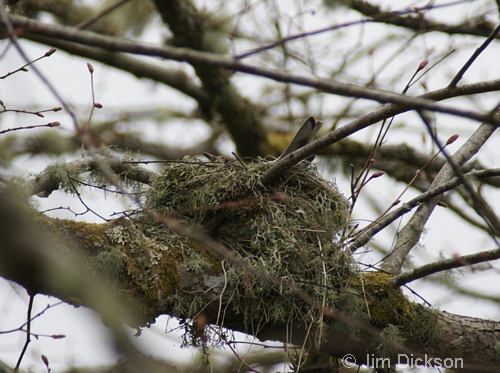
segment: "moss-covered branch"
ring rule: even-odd
[[[134,221],[122,218],[105,224],[96,224],[46,218],[24,208],[13,211],[12,203],[0,203],[0,234],[5,238],[0,245],[0,274],[26,287],[30,293],[45,293],[65,299],[81,299],[82,303],[98,310],[100,306],[92,297],[92,289],[99,286],[113,294],[110,298],[126,304],[136,317],[127,319],[128,324],[138,327],[149,323],[162,314],[177,316],[189,323],[202,313],[209,322],[257,336],[310,347],[331,357],[340,357],[347,353],[356,353],[359,364],[371,353],[390,357],[399,352],[416,356],[425,353],[443,357],[457,350],[468,364],[484,364],[486,368],[497,363],[495,352],[496,332],[486,333],[481,329],[486,323],[493,327],[498,323],[469,318],[443,319],[443,314],[412,303],[390,281],[391,276],[380,273],[360,274],[341,247],[341,232],[346,222],[347,205],[334,186],[321,179],[309,163],[302,163],[289,170],[274,184],[265,188],[259,183],[259,177],[270,164],[265,161],[242,163],[221,158],[206,163],[192,158],[179,163],[167,165],[164,172],[151,180],[143,215]],[[193,324],[185,340],[195,345],[213,336],[207,331],[200,332]],[[210,251],[212,244],[220,245],[231,257],[221,257]],[[447,340],[454,340],[465,333],[470,337],[449,347],[443,347]],[[472,349],[485,351],[481,361],[466,353]],[[28,226],[51,239],[22,231]],[[64,260],[64,267],[47,258]],[[208,245],[198,238],[204,236],[212,242]],[[27,253],[35,249],[37,254],[31,259]]]
[[[80,179],[80,174],[95,170],[97,167],[95,159],[88,157],[84,158],[69,162],[61,162],[47,167],[45,171],[31,179],[24,185],[28,189],[27,194],[35,194],[41,197],[48,197],[53,191],[61,188],[72,191],[73,186],[68,183],[68,175],[73,176],[77,179]],[[145,184],[149,184],[154,172],[136,166],[110,156],[102,156],[96,155],[98,161],[103,162],[109,166],[111,170],[123,180],[134,181]]]

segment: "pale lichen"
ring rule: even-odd
[[[312,163],[303,162],[288,171],[272,185],[264,186],[260,183],[260,176],[270,167],[270,163],[263,160],[238,161],[221,158],[214,162],[202,162],[193,157],[186,157],[181,162],[168,164],[161,175],[154,179],[146,199],[147,209],[171,219],[178,219],[193,229],[200,230],[224,246],[258,271],[270,276],[297,284],[315,299],[322,299],[328,306],[335,307],[337,291],[346,280],[352,268],[352,261],[341,249],[340,237],[348,222],[348,204],[333,182],[329,182],[320,177]],[[316,329],[322,321],[318,311],[298,299],[290,286],[285,285],[277,287],[257,279],[239,268],[229,266],[225,273],[232,292],[231,301],[232,312],[243,314],[247,325],[262,323],[284,323],[294,318],[313,324]],[[202,247],[172,233],[163,232],[174,246],[182,241],[183,271],[197,273],[210,270],[214,273],[221,272],[221,258],[215,258]],[[196,296],[191,303],[175,304],[180,316],[193,311],[193,304],[200,304]],[[155,234],[161,231],[161,227],[155,226]]]

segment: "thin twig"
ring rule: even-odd
[[[377,134],[377,137],[363,168],[354,182],[355,187],[359,186],[352,198],[353,202],[350,207],[351,214],[354,209],[356,200],[357,200],[363,188],[373,177],[373,175],[368,180],[369,171],[370,171],[379,151],[382,146],[396,116],[393,116],[389,119],[384,119]],[[414,80],[418,73],[426,67],[428,61],[424,59],[417,67],[413,75],[409,80],[407,84],[401,92],[402,97],[406,95]],[[392,208],[393,204],[388,209]],[[409,188],[408,184],[407,188]]]
[[[321,34],[326,32],[333,31],[356,25],[369,23],[382,22],[386,19],[390,19],[398,16],[419,13],[425,10],[429,10],[448,6],[463,2],[464,1],[453,2],[445,4],[438,4],[432,3],[420,8],[412,8],[399,11],[394,11],[382,13],[372,16],[371,19],[366,19],[342,23],[307,32],[300,33],[283,38],[277,41],[261,47],[256,48],[251,50],[234,56],[238,60],[272,49],[295,40],[298,40]]]
[[[31,315],[33,307],[34,298],[37,294],[30,294],[30,296],[27,311],[27,319],[26,326],[27,324],[26,340],[15,367],[13,371],[18,371],[23,358],[26,352],[28,346],[31,341]]]
[[[50,56],[58,50],[56,48],[52,48],[42,56],[35,59],[36,60],[29,61],[22,66],[17,69],[2,76],[0,76],[0,79],[4,79],[16,73],[21,71],[25,72],[29,71],[25,67],[29,66],[42,59]]]
[[[50,127],[48,128],[56,127],[60,126],[60,122],[51,122],[46,124],[40,125],[35,125],[27,126],[12,128],[7,129],[0,131],[0,135],[6,133],[15,131],[20,130],[31,129],[43,127]]]
[[[459,166],[446,151],[432,129],[431,121],[425,112],[418,110],[418,113],[425,124],[431,137],[447,160],[455,176],[459,177],[468,194],[472,200],[472,206],[490,228],[493,240],[500,246],[500,243],[496,240],[495,236],[500,236],[500,220],[496,214],[486,202],[479,193],[476,192],[473,187],[468,178],[464,178]],[[500,102],[492,111],[493,116],[500,108]]]
[[[406,193],[416,180],[430,163],[445,149],[443,148],[436,153],[419,169],[415,173],[413,177],[403,190],[386,209],[385,211],[381,213],[379,217],[372,222],[367,226],[362,229],[358,234],[362,234],[364,232],[368,230],[373,226],[377,224],[391,209],[400,203],[402,197]],[[446,143],[445,147],[447,146],[452,143]]]
[[[114,10],[131,0],[121,0],[117,2],[117,3],[109,5],[107,8],[103,9],[103,10],[87,20],[82,22],[74,27],[78,29],[84,29],[86,28],[97,21],[105,16]]]
[[[447,53],[441,58],[424,71],[423,71],[421,75],[420,75],[414,80],[409,84],[408,88],[409,88],[416,84],[419,80],[433,69],[439,64],[451,55],[457,50],[453,49]]]
[[[61,105],[71,117],[73,121],[75,128],[79,128],[79,123],[76,114],[48,80],[45,75],[40,72],[36,65],[32,65],[32,68],[35,73],[59,102]],[[0,11],[0,23],[6,27],[9,37],[10,41],[13,45],[22,58],[28,63],[30,61],[28,57],[17,41],[17,37],[14,31],[14,27],[12,17],[6,13],[5,9],[1,8]]]
[[[73,181],[77,181],[72,178],[68,172],[67,176],[68,178],[68,182],[73,190],[73,192],[77,197],[82,204],[86,209],[87,210],[82,213],[76,214],[79,215],[84,215],[88,212],[92,213],[99,218],[106,222],[108,222],[111,220],[105,218],[93,210],[84,202],[82,196],[81,198],[81,194],[73,183]]]
[[[88,137],[86,136],[89,130],[93,115],[94,111],[97,107],[101,108],[103,106],[100,104],[96,103],[95,99],[94,82],[93,78],[94,74],[94,67],[89,63],[87,63],[87,67],[89,71],[90,75],[91,90],[92,106],[91,110],[89,114],[89,117],[85,126],[82,130],[82,135],[81,133],[82,141],[81,150],[84,151],[85,147],[84,148],[85,142],[85,141],[89,141]]]
[[[492,32],[479,48],[477,48],[473,54],[456,75],[452,80],[449,85],[450,89],[456,87],[458,83],[463,77],[465,73],[479,56],[488,46],[496,37],[500,31],[500,24]]]

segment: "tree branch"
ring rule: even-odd
[[[164,67],[144,61],[122,53],[110,51],[102,48],[87,46],[75,43],[63,41],[56,38],[46,37],[34,33],[32,34],[26,34],[24,37],[29,40],[61,49],[71,54],[94,60],[116,68],[134,75],[139,78],[147,78],[167,85],[191,97],[197,101],[200,106],[207,105],[210,99],[206,91],[194,83],[183,70],[170,67]]]
[[[214,67],[220,67],[232,70],[269,78],[277,81],[312,87],[324,92],[345,96],[363,98],[383,103],[392,103],[401,106],[395,114],[412,109],[422,109],[454,115],[492,124],[500,124],[499,120],[489,115],[470,110],[461,109],[438,104],[431,101],[467,94],[472,94],[497,90],[499,81],[478,83],[474,85],[468,85],[468,88],[473,90],[467,92],[463,87],[454,88],[447,88],[437,91],[435,95],[428,94],[417,97],[401,96],[401,95],[354,85],[290,74],[284,72],[266,69],[242,63],[229,56],[223,56],[219,54],[165,46],[160,47],[140,44],[127,40],[100,35],[87,31],[82,31],[69,27],[44,24],[16,16],[11,16],[14,26],[21,29],[19,31],[36,34],[116,51],[160,57],[193,64],[204,64]]]
[[[267,152],[270,147],[261,119],[260,110],[248,100],[241,96],[239,92],[230,81],[231,74],[227,71],[222,70],[213,65],[192,63],[192,64],[206,91],[210,93],[211,97],[210,106],[201,107],[201,110],[207,118],[212,118],[214,110],[220,115],[233,140],[240,155],[254,157]],[[207,15],[200,13],[190,1],[178,0],[164,0],[154,2],[164,22],[169,27],[173,34],[175,44],[184,46],[194,50],[213,52],[218,52],[221,48],[221,34],[217,37],[213,30],[210,37],[206,19]]]
[[[493,250],[483,251],[468,255],[462,256],[457,255],[452,258],[437,261],[405,272],[393,277],[390,282],[397,287],[404,285],[421,278],[443,271],[475,264],[500,259],[500,249],[495,249]]]
[[[412,109],[418,108],[418,105],[412,108],[396,105],[388,105],[365,115],[323,136],[307,145],[292,153],[288,156],[272,165],[262,176],[262,182],[267,185],[278,176],[282,174],[285,170],[291,167],[299,161],[304,159],[319,152],[323,149],[369,126],[382,120]],[[414,100],[420,102],[424,99],[424,101],[433,100],[437,101],[459,96],[463,94],[471,94],[472,91],[479,93],[476,89],[495,86],[494,90],[500,89],[500,80],[495,81],[472,84],[454,88],[448,87],[425,94],[410,100]]]
[[[122,324],[134,325],[143,322],[137,302],[127,301],[106,283],[101,275],[88,270],[91,266],[95,269],[95,265],[90,265],[89,257],[81,251],[69,237],[70,229],[54,234],[57,219],[52,220],[53,224],[43,223],[34,219],[32,212],[26,205],[19,203],[17,196],[2,190],[0,194],[0,235],[2,239],[0,243],[0,276],[15,282],[26,288],[30,295],[41,293],[54,295],[77,307],[83,304],[99,312],[108,327],[116,349],[126,357],[132,371],[164,372],[164,367],[141,353],[134,347]],[[96,225],[72,222],[86,228],[95,227]],[[81,238],[90,236],[91,228]]]
[[[420,206],[407,224],[398,234],[394,249],[386,258],[381,268],[384,272],[395,273],[399,272],[404,261],[410,251],[418,242],[425,225],[441,197],[442,196],[438,195]],[[454,163],[460,167],[468,161],[472,156],[476,154],[498,127],[484,122],[473,134],[455,153],[451,158]],[[431,185],[431,188],[449,180],[455,176],[451,165],[447,163],[441,170]]]
[[[13,200],[0,193],[0,228],[3,239],[0,244],[0,275],[15,281],[34,291],[38,290],[65,299],[69,296],[75,297],[104,315],[107,324],[117,333],[125,317],[124,310],[142,310],[143,322],[166,313],[175,315],[174,304],[179,301],[190,302],[194,285],[202,298],[203,310],[209,320],[216,320],[221,308],[231,310],[231,288],[235,284],[226,284],[224,275],[210,268],[199,272],[193,272],[183,266],[179,248],[171,247],[159,236],[145,236],[140,222],[132,223],[122,219],[106,224],[89,224],[48,218],[37,223],[27,216],[24,208],[12,208]],[[424,353],[431,357],[462,357],[465,368],[462,372],[476,371],[497,372],[497,361],[494,347],[498,339],[499,323],[441,312],[427,310],[415,305],[414,316],[432,323],[442,331],[436,334],[423,347],[421,337],[408,335],[404,345],[387,341],[395,350],[413,357],[421,357]],[[368,364],[366,357],[377,353],[377,347],[384,339],[379,330],[363,321],[350,317],[344,321],[356,328],[356,333],[345,332],[344,338],[339,339],[337,333],[330,333],[326,335],[319,352],[331,357],[339,357],[349,353],[355,355],[358,364]],[[224,320],[224,326],[256,335],[262,340],[271,339],[302,346],[308,337],[303,327],[295,319],[291,328],[266,323],[258,332],[245,325],[242,313],[228,312]],[[211,241],[176,224],[172,219],[167,225],[204,245]],[[119,347],[125,352],[138,358],[127,339],[119,340]],[[95,279],[118,276],[106,286]],[[56,232],[64,244],[53,240],[50,232]],[[99,276],[89,276],[89,269],[96,272],[100,268]],[[193,313],[182,313],[183,318],[193,317]],[[133,325],[137,325],[138,320],[126,319]],[[219,252],[224,258],[229,259],[226,252]],[[80,250],[84,250],[84,255],[76,255]],[[221,248],[213,246],[216,252]],[[465,351],[477,351],[470,354]],[[331,328],[336,327],[332,321]]]
[[[455,177],[450,180],[438,184],[434,182],[431,186],[428,191],[412,199],[387,215],[381,218],[372,225],[351,243],[348,248],[348,251],[352,253],[364,245],[377,233],[397,219],[410,211],[416,206],[440,196],[447,191],[457,187],[461,184],[461,180],[459,177]],[[500,169],[490,169],[478,171],[474,169],[463,177],[482,178],[487,178],[496,176],[500,176]]]
[[[357,0],[347,2],[347,6],[370,18],[375,22],[398,26],[413,30],[419,33],[437,31],[452,35],[456,34],[480,36],[488,37],[496,26],[483,19],[473,22],[467,22],[457,25],[444,24],[430,20],[423,15],[415,17],[410,15],[406,16],[401,16],[398,11],[392,12],[385,12],[381,10],[379,6],[374,5],[367,1]],[[421,7],[422,12],[428,11],[427,7]]]
[[[41,197],[47,197],[55,190],[59,189],[61,184],[66,182],[61,178],[66,178],[66,173],[60,171],[59,168],[62,168],[67,172],[79,174],[85,172],[97,169],[96,161],[92,158],[88,157],[65,163],[63,168],[60,164],[50,166],[43,172],[39,175],[31,179],[27,183],[28,187],[32,194],[35,194]],[[100,162],[107,164],[114,173],[125,179],[134,180],[141,183],[149,184],[151,178],[155,173],[146,169],[141,168],[135,165],[127,164],[115,158],[109,157],[97,156]]]

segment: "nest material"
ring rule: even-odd
[[[350,265],[340,250],[340,232],[345,228],[348,218],[348,203],[334,183],[321,178],[312,164],[303,162],[289,170],[270,186],[260,185],[260,177],[270,166],[269,162],[262,160],[254,160],[242,163],[235,160],[221,159],[215,162],[203,162],[193,157],[187,157],[180,163],[173,163],[166,166],[162,174],[156,178],[149,193],[147,203],[149,208],[180,220],[192,227],[197,227],[265,272],[273,276],[295,281],[313,296],[323,297],[326,284],[330,289],[340,285]],[[241,294],[253,294],[259,305],[250,304],[248,300],[237,299],[234,305],[237,311],[248,312],[251,305],[254,314],[260,308],[275,321],[288,319],[292,292],[288,289],[271,289],[269,284],[249,281],[244,275],[235,271],[233,281],[236,287],[241,286]],[[271,302],[267,305],[261,305],[266,298]],[[277,294],[285,299],[283,303],[277,298]],[[271,313],[268,308],[280,308]],[[310,305],[306,306],[299,313],[305,312]],[[325,282],[325,268],[329,273]]]

